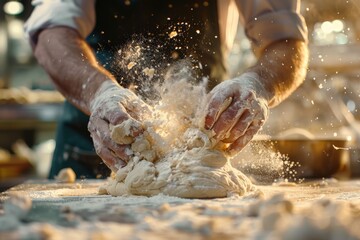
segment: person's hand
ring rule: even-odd
[[[131,119],[135,126],[131,128],[130,134],[134,137],[140,134],[143,130],[141,126],[141,120],[143,116],[150,113],[150,107],[139,98],[131,91],[120,86],[114,82],[108,81],[102,84],[90,104],[90,109],[91,113],[88,125],[88,129],[92,138],[96,152],[110,169],[115,172],[119,169],[125,166],[131,154],[130,147],[127,143],[122,145],[115,143],[111,137],[111,127],[120,124],[125,121]]]
[[[209,94],[209,99],[205,115],[205,129],[211,130],[215,133],[214,138],[216,144],[225,143],[227,153],[231,155],[234,155],[246,146],[246,145],[260,129],[268,117],[268,105],[267,96],[270,94],[265,91],[260,82],[258,75],[254,73],[246,73],[235,79],[225,81],[216,86]]]

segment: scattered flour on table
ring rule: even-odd
[[[203,109],[206,97],[206,81],[197,85],[191,84],[191,70],[187,67],[176,66],[166,74],[164,83],[159,88],[160,101],[154,106],[153,116],[144,122],[145,133],[136,138],[131,145],[132,155],[131,159],[125,167],[118,170],[114,177],[105,186],[100,189],[100,193],[105,193],[117,196],[129,194],[150,196],[162,193],[168,195],[189,198],[207,198],[226,197],[234,194],[243,195],[247,192],[255,189],[252,183],[244,174],[232,166],[228,158],[218,146],[214,147],[211,136],[211,132],[202,129]],[[128,120],[117,126],[111,126],[113,140],[120,144],[124,144],[124,139],[128,140],[129,129],[135,122]]]
[[[31,209],[32,205],[32,201],[30,197],[26,194],[12,193],[13,194],[9,194],[9,198],[5,201],[3,206],[4,210],[5,213],[14,217],[21,218]]]
[[[1,236],[1,232],[16,229],[21,225],[21,220],[27,215],[30,210],[32,206],[32,200],[27,194],[11,193],[3,204],[3,212],[0,216],[0,239],[4,239]]]
[[[186,238],[197,239],[282,239],[297,240],[316,239],[320,240],[337,239],[360,239],[360,217],[358,204],[330,199],[322,199],[303,202],[288,198],[282,193],[267,196],[263,195],[256,197],[234,197],[223,199],[204,200],[192,199],[182,199],[161,195],[150,197],[131,196],[115,198],[111,198],[107,196],[82,199],[75,201],[65,201],[67,208],[59,208],[59,214],[66,216],[60,224],[49,222],[18,222],[10,228],[3,229],[0,233],[1,239],[118,239],[120,235],[122,239],[182,239]],[[92,218],[83,218],[85,210],[89,208]],[[68,224],[76,219],[76,227]],[[7,215],[2,217],[3,221],[9,219]],[[36,204],[44,204],[43,200]]]

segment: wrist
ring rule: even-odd
[[[101,82],[95,86],[93,86],[94,90],[93,88],[92,94],[89,95],[88,104],[89,109],[91,114],[95,109],[99,108],[102,103],[107,98],[109,98],[113,96],[118,92],[121,87],[118,83],[111,79],[105,79],[107,80]]]
[[[270,104],[274,101],[275,95],[275,94],[273,90],[268,88],[265,84],[265,79],[262,79],[258,73],[254,71],[249,71],[244,73],[235,79],[237,81],[243,86],[247,86],[250,90],[254,92],[257,98],[260,98],[266,101],[268,105],[272,105]]]

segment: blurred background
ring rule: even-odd
[[[354,149],[358,147],[360,138],[360,80],[360,22],[357,18],[360,14],[360,0],[334,0],[330,1],[316,0],[303,0],[301,10],[306,20],[309,29],[310,53],[310,63],[306,81],[292,96],[273,110],[263,130],[263,134],[274,136],[292,129],[300,129],[322,138],[346,138],[350,141]],[[61,105],[63,98],[54,88],[48,76],[37,63],[32,54],[31,48],[24,36],[23,27],[24,22],[30,15],[32,8],[30,0],[0,0],[0,186],[6,186],[29,176],[37,178],[45,178],[48,170],[53,149],[56,124],[56,120],[61,114]],[[240,25],[237,36],[237,40],[229,57],[230,71],[235,74],[249,66],[255,61],[248,42]]]
[[[56,120],[61,114],[61,105],[63,101],[63,97],[55,90],[48,76],[37,63],[32,54],[32,49],[24,35],[23,26],[24,22],[30,15],[32,11],[31,1],[27,0],[19,1],[13,1],[1,0],[0,3],[0,190],[23,180],[29,177],[42,178],[46,177],[49,167],[52,152],[54,148],[54,141],[56,124]]]
[[[310,0],[301,0],[301,11],[306,21],[309,32],[310,56],[309,67],[306,81],[291,97],[272,110],[272,114],[264,129],[264,134],[274,135],[291,128],[302,128],[319,137],[347,137],[353,140],[359,139],[360,127],[356,120],[360,119],[359,105],[360,101],[360,43],[360,22],[358,18],[360,11],[360,0],[354,0],[345,1],[339,0],[330,1]],[[230,61],[235,73],[237,68],[244,69],[255,61],[249,47],[249,42],[242,37],[243,33],[241,29],[238,33],[240,41],[234,46]]]

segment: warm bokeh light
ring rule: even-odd
[[[3,8],[5,13],[11,15],[17,15],[23,12],[24,8],[23,4],[21,2],[15,1],[10,1],[6,3]]]
[[[321,30],[326,34],[328,34],[332,32],[333,30],[333,26],[331,22],[327,21],[326,21],[322,23],[321,26]]]
[[[332,21],[332,27],[334,32],[340,32],[344,30],[344,23],[340,20],[337,19],[337,20]]]

